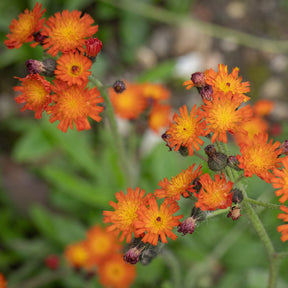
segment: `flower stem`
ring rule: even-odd
[[[91,75],[88,79],[95,84],[100,92],[101,95],[104,99],[106,106],[107,115],[110,123],[111,130],[113,137],[118,153],[118,155],[121,167],[128,183],[130,184],[130,177],[131,173],[130,173],[126,155],[123,142],[121,137],[120,136],[118,131],[117,124],[113,107],[106,91],[103,84],[96,78],[95,77]]]
[[[280,207],[281,205],[269,203],[257,200],[252,199],[247,197],[242,201],[245,201],[251,203],[251,204],[260,206],[268,208],[276,209],[280,209]]]

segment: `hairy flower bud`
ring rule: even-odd
[[[118,80],[113,84],[113,88],[116,93],[122,93],[126,88],[125,83],[123,81],[119,80]]]
[[[241,203],[243,199],[243,195],[242,191],[237,188],[235,188],[231,190],[232,195],[233,193],[232,202],[236,204]]]
[[[237,158],[236,156],[229,156],[227,162],[228,166],[233,169],[237,171],[241,171],[242,169],[238,166],[240,163]]]
[[[224,169],[227,165],[227,161],[228,159],[227,155],[220,152],[217,152],[214,146],[215,145],[207,145],[204,150],[208,157],[208,167],[213,171],[220,171]]]
[[[213,89],[211,85],[206,85],[200,89],[199,92],[203,100],[212,101],[213,99]]]
[[[42,61],[40,61],[32,59],[27,60],[25,64],[27,69],[27,72],[30,74],[42,74],[45,76],[52,77],[56,68],[56,62],[53,58],[49,58]]]
[[[97,38],[94,38],[92,37],[88,39],[85,42],[86,49],[85,50],[85,55],[91,59],[92,61],[95,60],[96,56],[98,55],[101,50],[103,45],[101,41]]]
[[[198,87],[204,87],[206,85],[205,80],[205,74],[202,72],[196,72],[191,75],[191,80],[197,88]]]
[[[240,215],[241,209],[239,207],[235,206],[231,207],[229,212],[227,216],[228,218],[232,218],[233,221],[238,220],[241,215],[241,213]]]

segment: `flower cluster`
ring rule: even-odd
[[[130,83],[126,82],[126,90],[119,92],[114,88],[109,90],[109,94],[115,113],[119,118],[127,120],[133,120],[135,126],[144,126],[146,121],[150,129],[156,133],[169,126],[171,113],[171,107],[168,101],[170,97],[170,91],[160,84],[152,83]],[[135,123],[137,119],[139,123]]]
[[[18,20],[14,19],[10,26],[10,31],[4,43],[9,49],[20,48],[25,42],[32,42],[31,46],[34,47],[40,44],[45,51],[51,57],[42,61],[31,59],[26,62],[28,74],[25,78],[14,77],[21,81],[21,86],[14,87],[14,91],[19,91],[20,95],[15,98],[17,103],[24,103],[22,110],[31,110],[35,112],[35,118],[40,119],[44,110],[50,117],[50,122],[59,121],[58,128],[64,132],[75,127],[79,131],[91,128],[87,116],[98,122],[102,119],[99,114],[105,109],[101,105],[103,99],[96,87],[90,89],[88,86],[88,78],[91,73],[90,69],[95,58],[102,48],[102,42],[93,36],[98,30],[98,25],[93,25],[94,21],[90,15],[86,14],[82,16],[80,11],[74,11],[70,12],[66,10],[56,13],[47,19],[42,17],[46,9],[41,10],[43,5],[37,3],[32,11],[26,9],[24,13],[20,14]]]
[[[179,108],[179,115],[176,111],[167,131],[161,136],[170,150],[178,151],[184,156],[199,156],[206,164],[211,172],[203,173],[201,164],[197,168],[195,163],[190,166],[171,179],[165,178],[159,182],[160,188],[146,195],[144,190],[128,188],[125,195],[123,191],[116,193],[117,203],[109,201],[115,211],[103,211],[104,223],[111,223],[107,231],[114,231],[116,235],[121,234],[120,241],[126,240],[130,245],[130,249],[126,252],[124,260],[132,264],[145,261],[145,256],[154,247],[167,242],[167,237],[175,240],[178,236],[172,231],[175,229],[184,235],[193,233],[197,222],[204,220],[207,212],[222,209],[229,210],[227,217],[237,220],[241,215],[241,201],[246,198],[246,193],[241,183],[241,179],[255,175],[281,189],[276,192],[278,196],[282,195],[279,202],[284,203],[288,196],[288,157],[283,158],[288,147],[286,142],[282,144],[268,139],[268,126],[265,121],[265,116],[270,113],[273,106],[270,101],[261,101],[252,106],[246,103],[250,99],[245,93],[249,92],[249,82],[242,82],[242,78],[238,76],[239,69],[235,67],[230,75],[226,66],[220,63],[218,73],[212,69],[192,74],[191,80],[183,83],[187,90],[196,85],[204,103],[198,107],[194,105],[190,111],[186,105]],[[145,101],[133,102],[132,96],[127,94],[126,103],[114,103],[116,112],[128,118],[136,117],[145,108]],[[190,198],[193,202],[191,215],[181,222],[182,215],[174,215],[180,208],[178,204],[181,197]],[[239,147],[239,155],[227,155],[225,147],[230,140]],[[287,240],[287,225],[283,225],[278,228],[283,234],[282,241]],[[280,214],[278,217],[288,222],[286,214]],[[207,156],[199,153],[205,142],[205,146],[203,150]],[[162,203],[158,204],[156,199],[163,199]],[[136,107],[131,115],[131,106]],[[279,170],[283,162],[284,168]],[[281,208],[286,213],[288,209]],[[127,111],[123,109],[129,107]]]
[[[90,275],[94,275],[99,277],[99,282],[103,287],[122,288],[130,287],[136,276],[136,272],[134,267],[130,265],[126,265],[123,260],[123,256],[121,252],[122,247],[113,233],[110,233],[97,224],[87,231],[85,240],[71,244],[65,248],[65,257],[70,266],[79,270],[83,270]]]

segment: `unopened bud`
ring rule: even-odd
[[[224,169],[227,165],[227,162],[228,158],[226,154],[220,152],[216,152],[214,145],[207,145],[204,150],[208,157],[208,167],[213,171],[220,171]]]
[[[199,92],[203,100],[212,101],[213,99],[213,89],[211,85],[206,85],[200,89]]]
[[[237,204],[241,203],[243,199],[243,195],[242,191],[237,188],[235,188],[231,190],[232,195],[233,193],[232,202],[236,204]]]
[[[195,226],[197,219],[196,219],[193,217],[187,217],[178,227],[177,232],[182,233],[183,233],[183,236],[187,234],[187,233],[192,234],[194,232],[195,228]]]
[[[191,80],[197,88],[198,87],[204,87],[206,85],[205,80],[205,74],[201,72],[196,72],[191,75]]]
[[[98,55],[101,50],[103,45],[101,41],[97,38],[94,38],[92,37],[88,39],[85,42],[86,49],[85,50],[85,55],[91,59],[92,61],[95,60],[96,56]]]
[[[166,134],[166,132],[162,134],[161,137],[166,143],[166,146],[169,147],[169,151],[172,151],[172,149],[169,144],[169,140],[170,136]]]
[[[241,171],[242,169],[238,166],[240,163],[237,158],[236,156],[229,156],[227,162],[228,166],[233,169],[237,171]]]
[[[46,267],[52,270],[54,270],[58,269],[59,265],[59,257],[56,255],[50,255],[46,257],[45,262]]]
[[[123,81],[119,80],[118,80],[113,84],[113,88],[116,93],[122,93],[126,88],[125,83]]]
[[[181,155],[185,157],[189,155],[189,151],[187,147],[183,146],[180,146],[179,150],[178,150]]]
[[[227,216],[228,218],[232,218],[233,221],[238,220],[241,215],[241,209],[239,208],[240,207],[235,206],[231,207],[229,212]]]

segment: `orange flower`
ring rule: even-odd
[[[206,71],[205,72],[205,79],[206,83],[212,86],[214,93],[220,92],[224,92],[224,95],[231,91],[236,99],[236,94],[239,101],[239,105],[242,101],[246,102],[251,98],[243,94],[250,91],[250,86],[249,82],[241,82],[243,77],[238,77],[239,68],[237,67],[233,68],[232,73],[228,75],[228,70],[226,65],[220,64],[219,63],[218,68],[219,72],[215,72],[212,68]]]
[[[131,240],[133,231],[135,234],[134,223],[138,216],[137,212],[141,205],[146,204],[147,200],[151,197],[151,193],[150,193],[144,197],[145,191],[137,187],[134,192],[132,188],[127,188],[127,192],[126,196],[122,191],[116,193],[116,197],[119,203],[117,203],[110,201],[109,203],[116,211],[104,211],[103,213],[104,217],[103,222],[106,223],[113,223],[109,228],[108,226],[107,231],[114,231],[115,229],[117,235],[122,232],[120,239],[122,242],[126,236],[126,241],[128,244]]]
[[[288,240],[288,224],[284,224],[286,225],[281,225],[277,227],[277,231],[281,233],[282,233],[281,240],[284,242]],[[281,205],[280,208],[284,213],[280,213],[277,218],[279,219],[283,219],[284,222],[288,222],[288,207]]]
[[[98,270],[99,280],[100,284],[104,287],[115,288],[128,288],[133,282],[136,276],[135,266],[126,264],[123,260],[123,255],[119,254],[115,254],[99,265]]]
[[[283,169],[273,169],[273,174],[277,177],[272,178],[271,181],[274,188],[281,188],[275,192],[276,196],[283,196],[278,200],[282,203],[283,203],[288,200],[288,157],[286,157],[282,159],[283,167],[284,165]]]
[[[67,261],[70,265],[77,268],[82,267],[86,267],[89,254],[86,241],[83,241],[68,245],[64,253]]]
[[[246,122],[241,123],[241,129],[235,132],[233,135],[238,145],[242,143],[246,143],[248,141],[252,140],[255,135],[261,133],[267,133],[268,129],[268,125],[266,121],[263,119],[259,117],[253,117],[248,121],[244,121]]]
[[[0,275],[0,288],[6,288],[7,287],[7,283],[5,278],[1,272]]]
[[[263,99],[262,100],[258,100],[254,105],[254,110],[256,115],[262,117],[268,115],[272,110],[274,106],[274,103],[272,101]]]
[[[68,83],[69,87],[70,86],[74,84],[77,85],[81,85],[88,80],[89,75],[91,75],[91,71],[87,71],[91,68],[92,64],[91,60],[88,57],[81,55],[77,52],[76,53],[70,52],[71,53],[64,54],[58,58],[57,62],[57,66],[55,72],[56,78],[57,78]]]
[[[46,110],[48,106],[51,102],[51,97],[50,93],[51,91],[51,87],[50,82],[46,81],[44,77],[37,74],[29,74],[24,78],[14,77],[22,82],[22,86],[17,86],[13,88],[16,92],[17,91],[23,92],[14,99],[18,103],[26,103],[21,111],[27,110],[31,110],[35,112],[35,118],[39,120],[42,116],[42,112]]]
[[[52,100],[56,103],[47,109],[47,113],[52,115],[50,117],[50,122],[52,123],[59,119],[60,122],[57,128],[66,133],[69,126],[72,130],[74,122],[77,130],[78,131],[84,130],[86,129],[90,129],[91,127],[87,118],[88,116],[98,122],[102,119],[98,114],[104,110],[104,108],[96,105],[103,102],[103,98],[101,97],[99,92],[96,87],[89,90],[88,88],[83,88],[86,86],[87,82],[80,86],[76,85],[68,86],[65,82],[59,81],[54,81],[55,85],[52,88],[55,93],[52,96]]]
[[[215,181],[212,180],[209,174],[205,173],[207,174],[200,176],[200,182],[202,186],[199,193],[194,193],[194,196],[199,199],[195,204],[195,208],[199,208],[203,211],[209,210],[224,209],[232,205],[232,193],[230,193],[234,184],[230,181],[226,182],[224,175],[215,174]]]
[[[118,117],[125,119],[130,119],[130,120],[138,118],[141,113],[146,109],[147,105],[147,99],[144,98],[140,91],[138,86],[136,84],[134,85],[130,84],[130,85],[125,82],[126,86],[126,89],[121,93],[116,93],[113,88],[109,89],[109,95],[115,112]]]
[[[211,140],[213,144],[216,140],[227,143],[227,132],[233,133],[236,131],[243,130],[241,126],[243,122],[247,121],[248,119],[252,117],[253,111],[251,107],[247,105],[239,109],[237,109],[239,106],[239,102],[234,100],[232,93],[228,92],[224,98],[222,93],[214,93],[213,101],[204,101],[206,104],[201,106],[202,110],[199,114],[202,118],[205,118],[208,133],[213,132],[213,135]]]
[[[149,121],[148,119],[149,127],[156,133],[158,133],[161,128],[167,128],[165,127],[169,126],[170,120],[171,106],[169,105],[154,104],[153,106],[149,116]]]
[[[95,34],[98,30],[98,25],[94,26],[91,26],[94,22],[93,18],[89,15],[85,14],[81,17],[82,12],[75,10],[71,12],[65,9],[62,13],[58,12],[47,20],[46,25],[43,29],[42,36],[49,36],[44,41],[43,48],[48,49],[47,53],[55,57],[60,50],[63,53],[80,51],[78,52],[84,52],[84,47],[86,38],[90,37]]]
[[[87,248],[89,252],[88,264],[86,265],[90,266],[94,266],[99,264],[105,259],[113,254],[120,249],[120,245],[117,240],[114,234],[108,232],[99,225],[97,225],[93,227],[87,232]]]
[[[204,141],[198,137],[207,135],[206,129],[206,122],[202,121],[202,117],[199,116],[199,109],[200,108],[196,109],[196,105],[194,105],[189,116],[186,104],[185,106],[179,108],[180,116],[175,113],[172,120],[176,123],[171,123],[169,128],[166,132],[166,138],[168,145],[172,150],[173,146],[175,151],[178,151],[181,146],[188,147],[189,155],[193,155],[193,149],[200,150],[199,145],[203,145]]]
[[[163,204],[160,205],[160,210],[155,198],[149,199],[149,203],[148,207],[142,206],[138,212],[139,216],[139,220],[135,220],[135,227],[139,235],[146,232],[145,236],[141,239],[144,243],[148,242],[153,245],[157,245],[159,237],[163,243],[168,243],[166,236],[174,240],[178,237],[171,231],[175,227],[176,227],[180,224],[179,219],[183,217],[183,215],[177,216],[171,216],[180,209],[176,202],[172,202],[167,199],[164,200]]]
[[[193,170],[196,164],[192,164],[194,165],[188,167],[188,169],[184,170],[176,176],[172,177],[170,181],[166,178],[162,181],[160,181],[158,185],[162,188],[160,189],[156,189],[154,195],[159,198],[168,198],[172,200],[180,200],[180,196],[187,197],[189,196],[189,193],[195,192],[193,182],[196,178],[200,176],[202,172],[201,169],[201,164],[194,172]]]
[[[166,100],[170,98],[170,91],[160,84],[144,83],[143,84],[139,84],[139,88],[141,91],[141,92],[145,98],[155,100],[155,101]]]
[[[278,149],[281,143],[276,142],[272,145],[272,138],[267,144],[268,138],[268,133],[262,133],[254,136],[254,138],[246,143],[240,144],[240,151],[242,155],[236,155],[239,162],[239,168],[244,169],[244,173],[245,177],[252,177],[253,174],[256,175],[270,184],[273,174],[269,171],[278,167],[281,160],[277,157],[281,154],[282,149]]]
[[[40,19],[46,10],[47,9],[43,9],[41,13],[42,4],[37,2],[34,7],[32,11],[30,11],[27,9],[19,15],[19,20],[13,19],[9,27],[11,33],[6,35],[8,39],[3,42],[7,48],[11,49],[15,48],[17,49],[21,47],[23,43],[32,42],[34,39],[33,34],[41,30],[43,26],[45,19]]]

